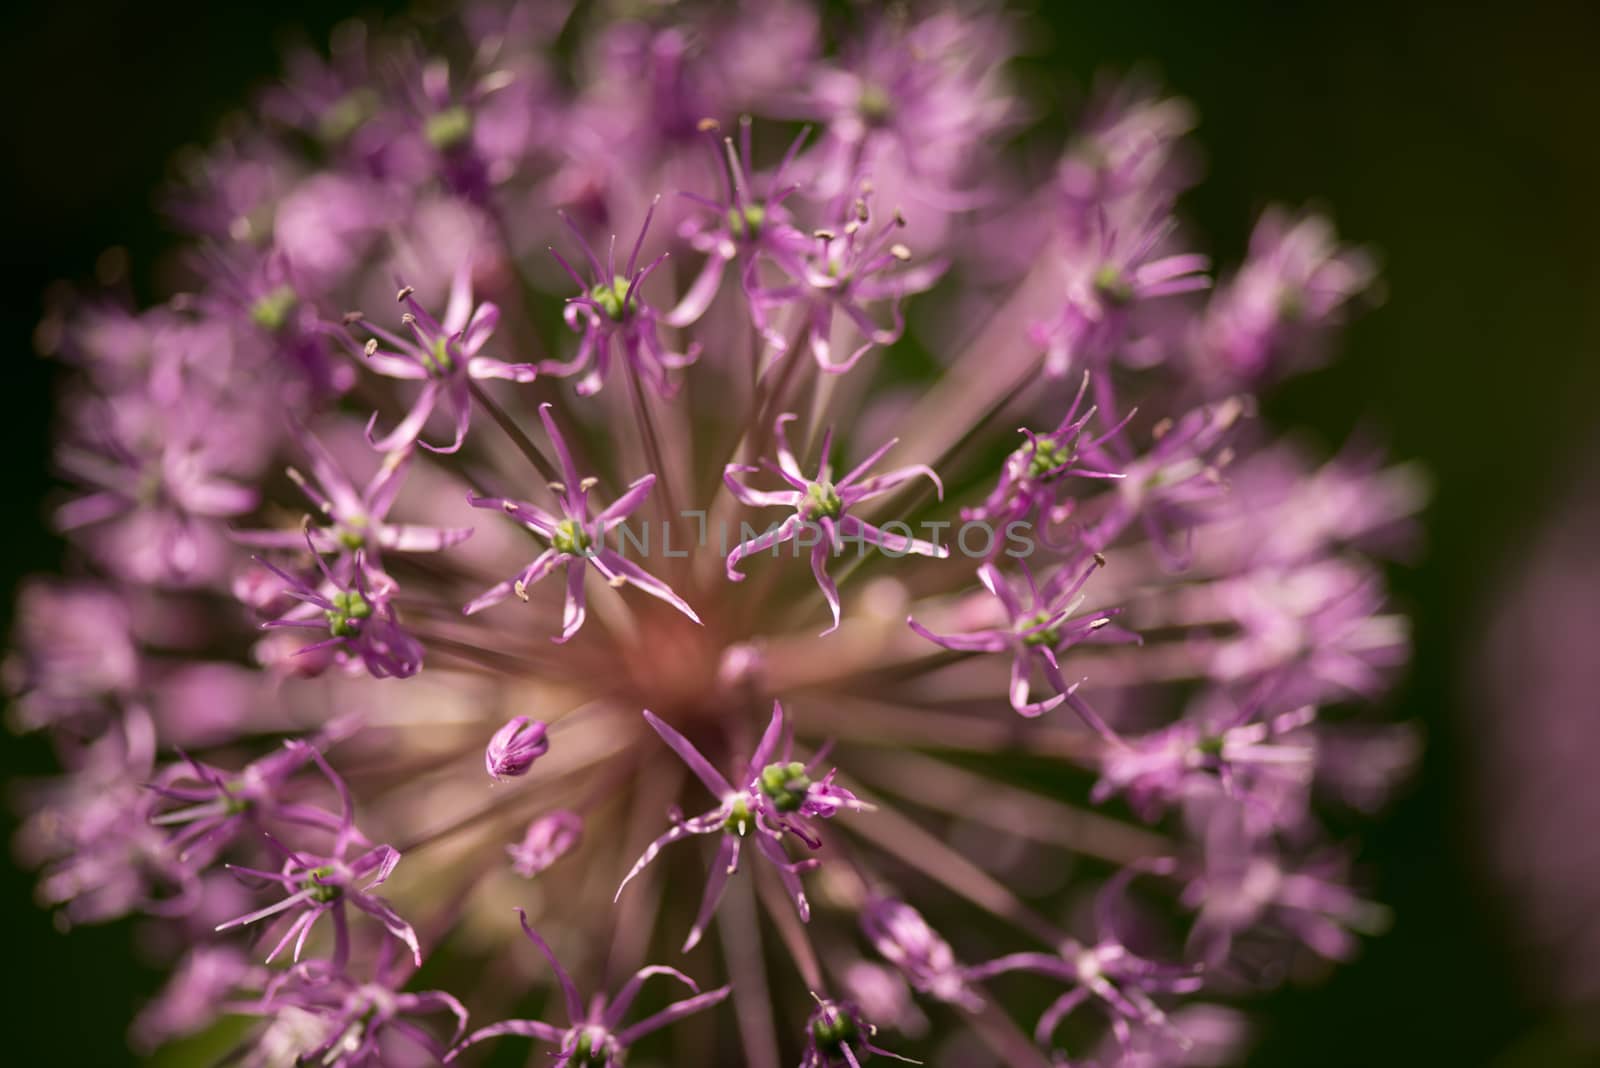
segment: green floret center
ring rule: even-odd
[[[1112,305],[1125,305],[1131,302],[1134,296],[1133,286],[1121,269],[1110,263],[1101,267],[1094,276],[1094,288],[1103,299]]]
[[[628,299],[629,280],[622,276],[615,276],[609,284],[602,283],[592,288],[587,295],[596,302],[611,320],[620,321],[626,312],[637,310],[638,304],[637,294]]]
[[[360,515],[355,515],[346,519],[335,535],[337,541],[346,549],[353,552],[364,547],[367,539],[366,529],[367,521],[365,517]]]
[[[592,545],[592,539],[588,532],[576,521],[569,518],[557,523],[551,545],[559,552],[568,555],[584,555]]]
[[[731,235],[738,240],[753,239],[758,236],[765,221],[765,210],[763,206],[756,204],[745,205],[742,211],[737,207],[730,208],[727,213],[727,221]]]
[[[320,866],[309,871],[305,880],[302,884],[303,889],[311,891],[311,900],[325,904],[337,899],[343,893],[340,887],[323,882],[335,875],[332,866]]]
[[[435,377],[447,374],[454,369],[454,361],[449,352],[449,341],[447,337],[442,336],[435,339],[429,348],[422,353],[422,360],[425,370]]]
[[[858,97],[857,106],[858,113],[863,120],[870,125],[881,125],[889,119],[892,111],[892,101],[888,92],[883,87],[870,83],[862,87]]]
[[[819,1050],[831,1057],[841,1056],[844,1048],[859,1039],[859,1028],[851,1015],[829,1005],[811,1023],[811,1032]]]
[[[812,518],[824,518],[837,519],[843,512],[843,502],[832,482],[820,481],[811,483],[807,487],[804,504],[804,512]]]
[[[250,318],[256,325],[269,332],[277,333],[284,326],[298,302],[298,298],[292,288],[285,285],[280,286],[258,299],[249,311]]]
[[[1027,458],[1027,477],[1040,480],[1071,461],[1072,453],[1070,448],[1049,438],[1038,438],[1018,451],[1018,455]]]
[[[752,822],[752,818],[747,799],[741,796],[733,802],[723,826],[726,832],[744,836]]]
[[[1200,739],[1196,742],[1195,747],[1196,751],[1203,755],[1211,757],[1221,757],[1225,744],[1225,738],[1219,735]]]
[[[336,591],[330,598],[334,607],[324,612],[330,632],[334,637],[347,638],[353,637],[359,633],[361,621],[371,616],[373,608],[358,591]]]
[[[1023,644],[1030,646],[1053,646],[1059,642],[1060,638],[1059,628],[1042,626],[1052,617],[1049,611],[1041,611],[1019,623],[1019,630],[1022,634]]]
[[[350,92],[333,104],[320,118],[318,125],[319,136],[326,142],[339,142],[344,140],[376,113],[379,103],[378,95],[370,89],[362,88]]]
[[[568,1062],[575,1068],[608,1068],[608,1056],[603,1039],[595,1039],[588,1030],[581,1032],[568,1058]],[[612,1059],[609,1064],[619,1064],[620,1060]]]
[[[1289,322],[1296,322],[1304,317],[1307,310],[1305,296],[1299,288],[1291,286],[1286,286],[1280,290],[1277,296],[1277,308],[1280,318]]]
[[[759,776],[758,787],[763,795],[767,797],[778,811],[786,813],[798,811],[804,803],[812,783],[807,774],[805,766],[802,762],[779,763],[767,765]]]
[[[446,150],[455,147],[465,141],[471,135],[473,122],[471,114],[465,107],[454,106],[431,115],[424,124],[424,137],[435,149]]]

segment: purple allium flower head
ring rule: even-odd
[[[1265,215],[1243,265],[1211,272],[1178,208],[1194,178],[1193,108],[1134,80],[1097,87],[1076,130],[1056,129],[1007,72],[1025,20],[971,5],[885,11],[796,0],[630,5],[469,0],[395,34],[347,23],[322,58],[306,51],[189,166],[167,201],[184,231],[182,291],[140,307],[119,253],[95,271],[105,287],[51,298],[37,339],[65,370],[58,445],[71,580],[26,580],[3,673],[17,727],[38,731],[61,771],[22,786],[17,854],[40,871],[38,898],[62,927],[143,914],[142,944],[179,973],[131,1036],[143,1048],[227,1014],[252,1018],[235,1058],[243,1068],[477,1063],[496,1034],[541,1040],[564,1068],[668,1057],[650,1032],[675,1021],[683,1056],[763,1067],[853,1068],[880,1050],[867,1020],[926,1038],[949,1061],[1044,1064],[1012,1016],[1047,991],[1043,1038],[1070,1012],[1072,1064],[1142,1068],[1245,1055],[1208,1000],[1283,977],[1301,947],[1345,958],[1383,916],[1356,888],[1321,816],[1328,801],[1372,814],[1416,757],[1416,732],[1369,715],[1410,653],[1380,565],[1415,551],[1421,479],[1359,442],[1328,463],[1247,416],[1257,390],[1326,357],[1373,271],[1316,216]],[[587,972],[626,976],[680,923],[721,987],[625,1024],[652,966],[587,1008],[557,965],[563,1024],[511,1019],[461,1040],[466,1004],[491,1021],[521,1016],[517,959],[493,952],[518,875],[536,877],[525,930],[560,931]],[[1052,921],[1097,879],[1101,916],[1092,936]],[[836,478],[832,430],[879,449]],[[1111,923],[1112,905],[1135,876],[1149,914]],[[538,789],[483,791],[479,759],[493,782],[537,771]],[[362,316],[400,287],[401,324]],[[748,564],[787,543],[807,568]],[[483,608],[543,596],[535,618]],[[1083,380],[1073,397],[1039,380],[1066,371]],[[1026,158],[1041,144],[1065,145],[1053,169]],[[442,990],[405,992],[417,966]],[[747,845],[765,861],[732,882]],[[664,847],[704,835],[706,857]],[[817,587],[832,619],[819,641]]]
[[[616,896],[668,845],[690,836],[721,833],[723,837],[709,874],[699,913],[684,945],[685,953],[698,944],[724,892],[728,878],[737,871],[743,839],[752,835],[757,850],[775,867],[803,922],[809,918],[810,908],[798,876],[821,863],[816,857],[790,862],[782,844],[785,834],[792,834],[814,851],[822,844],[808,821],[830,818],[842,809],[861,811],[871,807],[843,788],[832,784],[833,772],[814,780],[812,765],[789,759],[782,707],[775,702],[771,718],[736,787],[721,775],[689,740],[647,709],[643,714],[649,724],[719,800],[717,807],[695,818],[675,820],[675,826],[651,843],[619,885]],[[786,753],[778,758],[781,742]]]
[[[670,587],[606,544],[608,536],[642,505],[656,481],[656,474],[647,474],[634,481],[613,503],[591,518],[587,499],[599,480],[580,476],[567,446],[551,414],[551,404],[540,405],[540,417],[557,455],[563,480],[548,487],[559,500],[560,516],[530,503],[503,498],[469,496],[473,507],[501,510],[547,541],[550,546],[513,578],[500,583],[464,606],[468,616],[502,601],[513,594],[525,601],[528,589],[559,567],[565,566],[566,590],[562,632],[551,640],[564,644],[576,633],[586,619],[585,575],[590,565],[612,587],[632,586],[674,607],[698,625],[699,617]]]
[[[806,1043],[800,1068],[835,1068],[841,1066],[860,1068],[860,1064],[874,1055],[883,1056],[906,1063],[919,1063],[877,1046],[872,1041],[876,1036],[876,1028],[868,1023],[858,1008],[849,1002],[819,997],[815,1008],[806,1020]]]
[[[171,829],[171,842],[181,862],[191,863],[196,854],[203,859],[198,866],[205,867],[234,838],[249,829],[265,829],[281,822],[338,832],[341,826],[339,817],[316,806],[291,799],[284,790],[289,780],[317,755],[312,743],[293,739],[278,750],[231,774],[191,758],[161,773],[151,787],[168,805],[151,814],[152,825]],[[326,764],[318,761],[318,767],[331,776]]]
[[[571,810],[562,809],[538,817],[529,824],[521,840],[507,847],[513,872],[525,878],[530,878],[547,869],[578,846],[582,836],[583,818]]]
[[[610,368],[614,349],[620,349],[627,373],[667,398],[677,391],[667,373],[691,366],[699,356],[698,342],[681,353],[669,350],[660,338],[662,316],[643,298],[642,285],[667,258],[666,252],[641,267],[640,256],[659,198],[652,202],[622,272],[618,273],[614,235],[604,265],[577,227],[568,220],[569,227],[580,244],[590,272],[588,281],[552,248],[551,253],[580,289],[580,295],[568,298],[563,316],[569,328],[581,334],[579,349],[570,362],[544,361],[539,370],[558,376],[582,375],[576,387],[579,396],[589,396],[601,390]]]
[[[586,1012],[575,984],[545,941],[529,926],[525,911],[517,910],[525,934],[549,961],[564,1000],[568,1021],[566,1028],[531,1020],[507,1020],[473,1032],[445,1059],[452,1060],[468,1047],[487,1039],[504,1035],[528,1037],[557,1046],[557,1064],[571,1067],[621,1068],[628,1047],[644,1036],[723,1001],[732,989],[729,985],[701,994],[695,981],[675,969],[655,964],[638,970],[609,1001],[601,995],[594,998]],[[675,978],[695,993],[632,1025],[620,1026],[646,980],[657,975]]]
[[[1070,515],[1070,505],[1059,505],[1064,478],[1121,479],[1122,473],[1081,464],[1079,439],[1098,410],[1093,406],[1078,414],[1091,377],[1086,371],[1078,391],[1055,430],[1043,433],[1019,428],[1027,441],[1007,458],[999,482],[980,506],[962,509],[962,520],[987,523],[1002,530],[1013,523],[1042,513],[1057,523]],[[1130,416],[1100,436],[1083,443],[1085,448],[1097,450],[1121,431]]]
[[[485,750],[485,765],[490,778],[497,780],[522,776],[530,770],[534,762],[549,750],[546,724],[520,715],[511,719],[494,734]]]
[[[1105,750],[1101,777],[1089,796],[1097,803],[1121,792],[1144,817],[1154,819],[1172,805],[1218,787],[1242,803],[1274,810],[1284,799],[1285,787],[1296,802],[1295,815],[1301,815],[1315,765],[1316,749],[1307,727],[1315,718],[1315,709],[1308,706],[1266,716],[1250,704],[1230,708],[1228,702],[1212,702],[1206,709],[1163,728]],[[1275,813],[1268,822],[1284,822]]]
[[[141,1009],[132,1026],[130,1037],[136,1047],[145,1051],[153,1051],[168,1041],[200,1032],[215,1022],[228,998],[244,987],[264,988],[272,972],[251,960],[238,947],[231,945],[199,945],[184,956],[160,994]]]
[[[948,944],[913,907],[895,899],[881,898],[870,903],[861,913],[862,930],[881,956],[898,967],[917,991],[945,1002],[976,1010],[983,1000],[969,987],[965,973]]]
[[[1348,857],[1331,847],[1297,860],[1251,826],[1248,812],[1235,805],[1220,805],[1198,817],[1203,829],[1203,870],[1184,887],[1183,901],[1198,912],[1190,936],[1192,954],[1216,967],[1226,961],[1235,941],[1285,936],[1332,960],[1348,960],[1360,946],[1356,934],[1380,934],[1391,922],[1388,908],[1363,899],[1350,884]]]
[[[416,442],[432,451],[450,453],[460,449],[470,425],[473,381],[495,379],[529,383],[536,377],[537,368],[530,364],[511,364],[479,354],[497,326],[500,313],[493,303],[472,304],[470,265],[462,264],[455,276],[443,321],[435,320],[414,297],[412,287],[401,287],[398,300],[408,308],[401,321],[415,337],[409,340],[363,319],[362,325],[377,336],[362,348],[366,364],[387,377],[424,382],[407,416],[380,440],[372,437],[379,415],[375,411],[367,426],[368,439],[377,450],[390,453]],[[448,445],[435,446],[419,438],[431,413],[442,402],[454,424],[454,437]]]
[[[852,369],[870,349],[898,341],[904,329],[901,299],[930,288],[946,268],[941,260],[902,269],[912,258],[912,253],[898,238],[906,220],[898,213],[874,227],[866,196],[843,203],[830,217],[831,226],[812,230],[811,240],[781,255],[778,262],[789,278],[785,282],[750,287],[751,306],[763,336],[773,337],[772,316],[787,313],[804,324],[806,346],[822,371],[840,375]],[[835,311],[843,315],[860,341],[846,356],[835,357]],[[890,322],[880,326],[869,309],[886,305]]]
[[[830,608],[833,622],[823,635],[837,629],[841,620],[838,591],[826,568],[829,557],[842,554],[846,540],[862,548],[873,545],[895,556],[915,554],[940,558],[948,556],[947,548],[875,526],[848,512],[859,503],[894,492],[916,477],[924,476],[931,480],[942,500],[943,486],[935,472],[925,465],[914,465],[866,478],[866,471],[897,444],[898,438],[888,441],[836,482],[830,462],[832,429],[823,435],[816,479],[806,479],[788,443],[785,426],[798,417],[786,412],[775,420],[773,434],[776,441],[777,465],[763,459],[761,465],[729,464],[724,470],[723,481],[739,502],[753,508],[778,507],[794,508],[794,514],[777,526],[732,548],[724,566],[730,580],[742,581],[745,576],[737,569],[740,560],[795,540],[796,548],[809,547],[812,572]],[[776,491],[751,490],[732,476],[764,470],[779,476],[790,488]]]
[[[1141,524],[1165,567],[1181,572],[1190,561],[1194,528],[1214,510],[1227,491],[1222,472],[1234,456],[1228,443],[1242,418],[1252,413],[1252,405],[1244,398],[1232,397],[1186,412],[1180,419],[1159,421],[1151,430],[1155,442],[1147,452],[1126,462],[1121,469],[1124,477],[1115,483],[1116,496],[1098,516],[1082,520],[1080,538],[1086,548],[1101,552],[1125,533],[1131,522]],[[1098,463],[1098,450],[1089,451]]]
[[[1185,100],[1162,96],[1151,86],[1135,78],[1099,86],[1080,131],[1069,146],[1058,167],[1055,190],[1060,200],[1063,223],[1069,234],[1082,235],[1098,224],[1101,212],[1110,211],[1121,217],[1168,209],[1178,193],[1191,183],[1193,168],[1189,167],[1182,138],[1197,122],[1194,110]]]
[[[320,960],[301,963],[274,977],[258,1001],[240,1006],[243,1011],[283,1024],[283,1034],[274,1035],[270,1026],[258,1041],[258,1050],[269,1063],[282,1063],[273,1055],[294,1057],[295,1063],[316,1063],[335,1068],[385,1068],[394,1064],[439,1063],[465,1030],[468,1012],[453,995],[443,991],[405,992],[393,988],[387,962],[379,964],[379,977],[372,982],[358,982],[343,971]],[[442,1040],[406,1017],[443,1014],[453,1017],[454,1025],[448,1038]],[[412,1060],[419,1053],[430,1057],[430,1063]]]
[[[402,488],[413,457],[409,447],[387,454],[366,487],[358,488],[327,448],[310,433],[301,433],[301,441],[310,463],[311,474],[309,478],[291,466],[287,473],[330,524],[311,528],[311,545],[316,552],[339,554],[339,564],[334,573],[349,575],[354,570],[356,553],[362,554],[368,584],[383,585],[390,581],[383,574],[382,552],[439,552],[469,538],[472,528],[439,528],[422,525],[389,522],[387,518]],[[235,541],[260,548],[295,549],[305,542],[305,534],[300,531],[234,531]]]
[[[1004,615],[1004,625],[960,635],[938,635],[908,616],[907,622],[917,634],[949,650],[965,653],[1011,652],[1013,660],[1009,697],[1012,706],[1020,715],[1036,717],[1067,702],[1093,727],[1109,737],[1110,731],[1088,705],[1074,698],[1079,682],[1068,683],[1061,669],[1059,654],[1085,640],[1138,641],[1136,636],[1111,626],[1119,610],[1105,609],[1078,614],[1086,598],[1082,591],[1089,578],[1106,560],[1098,555],[1076,571],[1065,566],[1057,570],[1041,586],[1025,563],[1020,564],[1026,585],[1027,604],[1019,598],[1018,592],[993,563],[984,563],[977,572],[983,587],[997,600]],[[1031,676],[1037,667],[1057,692],[1044,700],[1031,701]]]
[[[36,896],[43,907],[59,908],[58,921],[63,925],[106,922],[136,910],[156,915],[180,915],[194,906],[200,892],[195,877],[160,831],[148,823],[155,797],[147,787],[153,772],[156,741],[155,726],[146,708],[133,704],[105,729],[67,755],[69,773],[49,783],[25,789],[29,815],[18,836],[18,853],[29,862],[44,867]]]
[[[1001,20],[988,12],[970,13],[941,9],[913,23],[885,12],[860,39],[843,67],[820,66],[795,110],[819,122],[826,133],[807,162],[816,175],[819,194],[830,197],[846,190],[860,173],[879,175],[941,210],[951,211],[974,202],[968,183],[987,143],[1003,130],[1015,113],[1015,102],[1005,90],[1000,70],[1011,50],[1010,36]]]
[[[358,660],[375,678],[408,678],[421,670],[423,647],[401,627],[391,602],[390,592],[369,582],[363,551],[355,551],[352,579],[339,580],[316,552],[309,525],[303,535],[323,582],[315,586],[263,559],[259,562],[286,583],[285,593],[301,603],[280,618],[261,625],[265,628],[288,628],[328,632],[329,637],[299,648],[297,655],[313,654],[328,649],[351,662]]]
[[[258,490],[231,477],[242,467],[234,445],[209,429],[210,409],[202,410],[198,395],[172,407],[147,392],[120,396],[116,405],[104,400],[87,401],[82,415],[83,437],[58,450],[57,461],[64,472],[88,490],[56,510],[57,529],[85,539],[96,554],[137,580],[184,582],[212,579],[223,565],[222,532],[217,520],[244,514],[256,505]]]
[[[1209,259],[1201,254],[1167,252],[1166,244],[1173,227],[1165,222],[1116,225],[1102,216],[1090,243],[1067,253],[1061,265],[1065,276],[1065,300],[1054,322],[1042,325],[1036,331],[1037,340],[1047,349],[1045,372],[1056,378],[1080,368],[1108,372],[1107,361],[1127,340],[1133,314],[1148,302],[1209,287]]]
[[[391,935],[409,948],[418,967],[421,963],[421,950],[414,930],[386,901],[370,892],[389,878],[400,859],[400,853],[389,845],[368,846],[365,838],[354,824],[354,801],[343,781],[313,748],[309,753],[334,784],[342,804],[329,851],[323,854],[288,849],[270,835],[263,836],[284,859],[277,873],[230,864],[228,869],[244,880],[255,880],[281,888],[287,895],[271,905],[219,924],[218,931],[249,925],[290,912],[295,915],[265,959],[269,962],[293,942],[293,959],[298,962],[313,925],[324,915],[331,915],[335,933],[334,968],[341,971],[350,957],[351,943],[346,904],[376,919]],[[348,856],[353,848],[362,850],[353,857]]]
[[[1047,1045],[1063,1020],[1084,1004],[1098,1004],[1108,1016],[1112,1030],[1121,1044],[1128,1045],[1135,1027],[1171,1028],[1170,1021],[1152,995],[1185,993],[1200,989],[1201,979],[1197,969],[1147,960],[1134,953],[1113,937],[1106,937],[1091,946],[1067,939],[1054,953],[1026,952],[1011,954],[968,969],[968,978],[976,982],[1014,971],[1030,972],[1064,982],[1070,987],[1041,1014],[1034,1036],[1041,1045]]]
[[[1314,213],[1295,218],[1279,207],[1265,211],[1251,236],[1249,256],[1236,275],[1218,289],[1209,306],[1202,327],[1206,354],[1231,377],[1250,382],[1299,368],[1285,365],[1291,357],[1303,364],[1321,359],[1324,336],[1337,326],[1347,305],[1375,282],[1376,270],[1369,254],[1339,245],[1330,221]]]
[[[692,325],[704,315],[718,293],[726,267],[739,260],[741,288],[756,325],[771,348],[781,351],[786,342],[767,325],[755,297],[762,260],[791,264],[808,249],[809,239],[797,229],[783,203],[801,189],[798,183],[786,182],[794,157],[803,142],[806,133],[797,136],[772,174],[759,180],[765,194],[756,193],[751,144],[751,121],[741,119],[737,151],[732,138],[725,138],[714,169],[722,186],[717,200],[690,192],[680,193],[698,209],[680,228],[680,235],[706,258],[700,272],[673,310],[663,320],[678,328]],[[713,122],[707,132],[714,134],[717,128]]]
[[[87,583],[68,583],[36,579],[28,581],[19,592],[14,647],[0,667],[6,690],[13,698],[13,722],[19,729],[30,730],[63,721],[102,716],[118,699],[132,694],[141,670],[128,606],[113,589]]]

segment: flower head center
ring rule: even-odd
[[[578,521],[568,518],[557,523],[551,545],[560,553],[575,556],[585,554],[592,545],[592,538]]]
[[[265,331],[275,333],[282,329],[299,301],[294,289],[286,285],[281,285],[261,297],[251,306],[249,313],[251,320]]]
[[[1093,285],[1096,292],[1106,303],[1115,306],[1124,306],[1133,300],[1134,290],[1131,282],[1120,268],[1113,264],[1105,264],[1094,274]]]
[[[1053,615],[1048,611],[1040,611],[1026,618],[1019,623],[1018,630],[1025,646],[1054,646],[1060,641],[1059,627],[1047,626]]]
[[[887,90],[879,85],[868,83],[861,88],[857,101],[857,112],[863,121],[872,126],[881,126],[887,122],[893,112],[893,102]]]
[[[342,888],[327,881],[336,875],[332,866],[324,865],[309,870],[302,884],[302,889],[309,891],[311,900],[325,904],[335,900],[342,894]]]
[[[452,106],[429,116],[424,125],[424,135],[429,144],[440,150],[448,150],[462,144],[472,134],[473,122],[470,112],[463,106]]]
[[[765,220],[765,208],[758,204],[747,204],[742,210],[738,207],[731,207],[727,213],[727,222],[730,234],[737,240],[752,240],[758,237]]]
[[[728,814],[723,823],[723,827],[726,832],[744,836],[753,822],[752,816],[747,796],[740,795],[730,805]]]
[[[621,1051],[610,1034],[602,1029],[591,1027],[585,1027],[580,1030],[567,1059],[572,1068],[607,1068],[621,1063]]]
[[[796,761],[768,764],[758,776],[758,788],[779,812],[789,813],[797,811],[803,806],[812,783],[807,774],[804,763]]]
[[[638,306],[637,294],[629,295],[630,280],[622,276],[615,276],[610,283],[602,283],[595,286],[589,291],[589,296],[612,321],[621,321],[628,312],[636,311]]]
[[[834,485],[830,481],[822,480],[808,484],[802,510],[807,517],[814,519],[828,518],[838,519],[843,513],[843,502]]]
[[[430,346],[422,354],[422,362],[425,369],[431,377],[441,377],[450,373],[455,368],[455,362],[449,351],[449,339],[443,335],[434,339]]]
[[[342,97],[326,110],[318,121],[317,133],[323,141],[333,143],[342,142],[376,113],[379,106],[378,95],[370,89],[363,88],[354,90]]]
[[[1027,477],[1034,479],[1042,479],[1066,465],[1073,459],[1073,453],[1069,446],[1047,437],[1039,437],[1018,451],[1018,456],[1027,460]]]
[[[834,1002],[823,1002],[813,1017],[811,1024],[811,1032],[818,1050],[830,1058],[841,1057],[843,1049],[860,1037],[860,1031],[853,1014],[841,1010]]]
[[[331,635],[336,637],[345,638],[353,637],[359,633],[361,622],[372,615],[372,607],[358,591],[336,591],[330,599],[333,607],[324,612]]]

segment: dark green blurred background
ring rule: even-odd
[[[1437,481],[1426,561],[1392,577],[1418,628],[1415,667],[1398,700],[1430,733],[1426,764],[1410,795],[1370,834],[1363,856],[1398,924],[1323,987],[1284,992],[1261,1005],[1254,1066],[1556,1066],[1600,1063],[1577,1047],[1570,1021],[1532,1002],[1508,917],[1482,877],[1463,742],[1464,666],[1492,579],[1570,472],[1578,444],[1594,437],[1600,386],[1600,76],[1600,11],[1540,1],[1484,8],[1346,3],[1315,11],[1278,4],[1120,3],[1047,5],[1046,88],[1065,99],[1099,69],[1144,65],[1199,106],[1209,176],[1185,205],[1219,258],[1236,261],[1254,213],[1270,200],[1331,205],[1343,234],[1382,250],[1390,300],[1349,331],[1342,361],[1274,396],[1268,414],[1317,429],[1331,447],[1357,426],[1382,429],[1396,457],[1422,459]],[[17,574],[57,566],[60,547],[41,530],[51,369],[31,354],[42,289],[55,278],[87,279],[100,252],[115,243],[146,264],[169,243],[151,203],[175,148],[206,139],[221,117],[275,70],[280,45],[297,30],[317,41],[347,9],[300,0],[255,9],[210,3],[89,3],[11,6],[0,19],[0,77],[6,116],[4,315],[4,565],[0,567],[0,624],[6,625]],[[31,879],[3,865],[6,1062],[122,1065],[124,1023],[156,978],[135,965],[127,926],[58,935],[31,902]],[[7,776],[48,764],[43,745],[5,736]]]

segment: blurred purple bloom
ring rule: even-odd
[[[1339,323],[1346,306],[1376,281],[1376,267],[1366,252],[1339,246],[1332,224],[1322,216],[1307,213],[1296,219],[1280,208],[1270,208],[1263,214],[1251,236],[1249,256],[1235,276],[1218,289],[1208,308],[1202,328],[1207,354],[1232,377],[1249,381],[1280,375],[1318,359],[1325,336]]]
[[[413,456],[409,446],[386,456],[367,486],[359,489],[324,445],[308,432],[298,435],[310,462],[311,478],[289,467],[288,475],[329,522],[329,526],[310,529],[311,545],[316,552],[338,554],[340,559],[336,574],[351,575],[356,554],[360,553],[367,568],[366,581],[374,586],[385,583],[381,553],[385,550],[399,553],[438,552],[465,540],[472,535],[472,528],[442,528],[390,522],[386,519],[402,487]],[[294,549],[305,543],[307,537],[303,531],[235,531],[233,537],[241,543],[261,548]]]
[[[905,329],[900,299],[930,288],[946,268],[941,260],[902,270],[898,269],[912,258],[910,250],[897,239],[905,221],[898,213],[873,231],[867,201],[862,197],[835,212],[836,227],[818,229],[797,249],[775,250],[777,261],[789,278],[784,283],[750,285],[751,310],[764,336],[774,337],[771,315],[779,310],[792,314],[804,327],[806,343],[819,368],[832,375],[848,372],[872,347],[897,342]],[[835,311],[845,316],[862,340],[848,355],[836,359],[834,349]],[[886,303],[891,322],[880,327],[868,309]]]
[[[580,844],[583,828],[583,820],[575,811],[562,809],[537,817],[528,826],[521,841],[507,847],[513,871],[524,878],[532,878],[549,867]]]
[[[909,905],[895,899],[879,898],[869,903],[860,915],[863,933],[884,958],[898,967],[916,990],[942,1001],[976,1011],[983,1000],[967,985],[967,977],[948,943],[931,928],[921,914]]]
[[[28,579],[18,593],[12,647],[0,667],[6,692],[13,698],[14,723],[19,729],[32,730],[67,720],[107,713],[119,699],[131,695],[140,675],[140,663],[132,632],[132,622],[127,604],[113,589],[93,583]]]
[[[354,802],[343,780],[334,773],[315,749],[309,747],[311,756],[337,788],[343,808],[335,827],[332,846],[326,855],[289,849],[269,835],[262,836],[284,858],[281,870],[273,872],[229,864],[228,869],[243,879],[255,879],[281,888],[287,895],[274,904],[217,925],[219,931],[245,926],[289,912],[295,915],[265,959],[270,962],[293,941],[293,960],[298,961],[311,929],[322,916],[331,915],[335,934],[333,967],[341,971],[349,960],[351,947],[346,904],[375,918],[391,935],[409,948],[416,964],[421,965],[421,952],[414,929],[384,900],[370,892],[389,878],[400,859],[400,852],[385,844],[366,848],[351,859],[348,852],[367,843],[354,823]]]
[[[455,997],[443,991],[398,992],[385,974],[390,968],[380,964],[378,979],[364,984],[353,980],[337,964],[330,969],[325,961],[307,961],[277,975],[257,1002],[239,1006],[241,1011],[287,1023],[287,1033],[278,1044],[271,1041],[271,1028],[260,1042],[269,1061],[278,1045],[295,1047],[285,1050],[298,1065],[314,1063],[332,1068],[383,1068],[396,1063],[396,1053],[386,1041],[393,1034],[438,1063],[465,1030],[468,1012]],[[406,1017],[447,1013],[455,1019],[449,1039],[441,1040]]]

